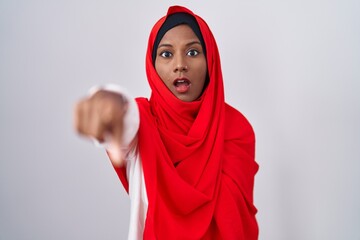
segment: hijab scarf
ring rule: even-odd
[[[148,81],[152,91],[150,99],[142,98],[137,98],[140,114],[140,125],[138,135],[138,146],[143,167],[147,194],[149,203],[144,232],[144,239],[225,239],[250,240],[257,239],[257,224],[255,218],[256,209],[252,204],[252,194],[254,174],[257,170],[257,165],[254,160],[254,137],[251,126],[241,114],[224,102],[224,92],[222,75],[218,50],[215,40],[208,26],[204,20],[186,8],[178,6],[169,7],[168,14],[157,22],[150,33],[146,58],[146,70]],[[184,102],[175,97],[167,88],[158,75],[153,64],[153,46],[159,30],[169,15],[180,12],[186,13],[194,17],[198,23],[206,48],[209,82],[200,99],[192,102]],[[121,175],[126,171],[117,171]]]

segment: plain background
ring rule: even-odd
[[[43,0],[0,0],[0,227],[0,240],[68,240],[77,239],[97,240],[126,239],[128,229],[129,199],[111,166],[103,150],[76,135],[72,126],[72,114],[74,103],[85,95],[90,86],[114,82],[125,87],[135,96],[149,96],[149,89],[145,76],[145,54],[148,35],[153,24],[166,13],[168,6],[175,4],[185,5],[204,18],[212,29],[219,45],[224,75],[226,100],[245,114],[254,127],[257,138],[256,160],[260,165],[255,187],[255,203],[259,211],[260,240],[360,240],[360,4],[359,0],[230,1],[161,1],[69,0],[65,1]]]

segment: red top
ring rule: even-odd
[[[198,23],[206,45],[207,63],[210,81],[200,100],[189,102],[182,101],[175,97],[167,88],[158,75],[152,63],[152,48],[158,31],[167,16],[161,18],[153,27],[149,39],[146,60],[146,70],[148,79],[152,92],[150,100],[143,98],[137,98],[140,113],[140,126],[138,134],[138,145],[143,168],[148,199],[149,203],[144,233],[144,239],[219,239],[254,240],[258,238],[258,227],[255,217],[257,211],[253,204],[253,196],[254,176],[258,169],[258,164],[254,161],[255,139],[252,127],[242,114],[224,102],[223,80],[218,49],[214,38],[205,21],[184,7],[174,6],[169,8],[167,15],[177,12],[185,12],[194,16]],[[124,179],[125,171],[117,170],[120,178]]]

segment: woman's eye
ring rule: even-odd
[[[161,57],[168,58],[172,56],[172,53],[168,51],[163,51],[165,52],[161,52],[160,55]]]
[[[199,51],[195,50],[192,50],[188,51],[187,55],[190,56],[197,56],[199,53]]]

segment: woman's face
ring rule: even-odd
[[[175,27],[166,32],[158,46],[156,59],[155,62],[155,69],[162,80],[171,92],[178,98],[187,102],[193,101],[198,99],[202,93],[204,87],[207,69],[206,59],[200,41],[192,30],[188,25],[183,24]]]

